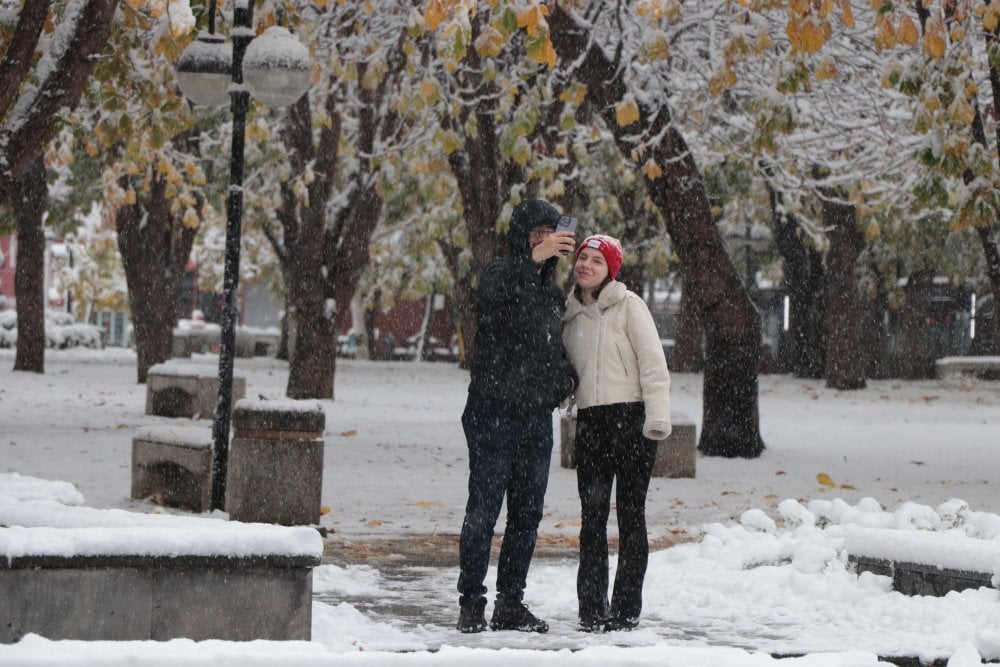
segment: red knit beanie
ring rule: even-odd
[[[598,234],[587,237],[578,247],[575,256],[576,259],[585,247],[599,250],[603,255],[609,270],[609,275],[611,279],[616,279],[623,262],[623,252],[622,247],[618,239],[606,235]]]

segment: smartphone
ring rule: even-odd
[[[573,216],[564,214],[559,216],[555,229],[556,232],[562,232],[566,231],[575,233],[579,222],[577,218]],[[569,251],[561,251],[564,256],[569,254]]]

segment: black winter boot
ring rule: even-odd
[[[498,596],[490,624],[492,630],[514,630],[524,632],[531,632],[544,633],[548,631],[549,627],[547,623],[533,615],[520,600],[506,600]]]
[[[612,615],[612,617],[608,619],[604,627],[604,632],[629,631],[635,629],[638,625],[639,621],[638,617],[630,617],[622,615]]]
[[[470,601],[460,600],[460,612],[457,629],[463,633],[478,633],[482,632],[487,628],[487,624],[485,620],[485,610],[486,600],[483,596]]]

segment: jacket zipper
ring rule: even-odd
[[[601,405],[603,400],[602,397],[602,390],[603,388],[601,380],[602,376],[602,361],[603,355],[602,353],[605,335],[605,328],[606,318],[603,312],[601,312],[599,321],[598,342],[596,350],[597,362],[597,372],[596,379],[597,389],[596,404]]]

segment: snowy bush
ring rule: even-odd
[[[103,348],[103,343],[101,331],[97,326],[76,322],[70,314],[62,312],[46,312],[45,333],[45,343],[48,348],[64,349],[72,347],[84,347],[98,349]],[[16,346],[17,336],[17,324],[16,311],[1,311],[0,316],[0,348],[12,348]]]

